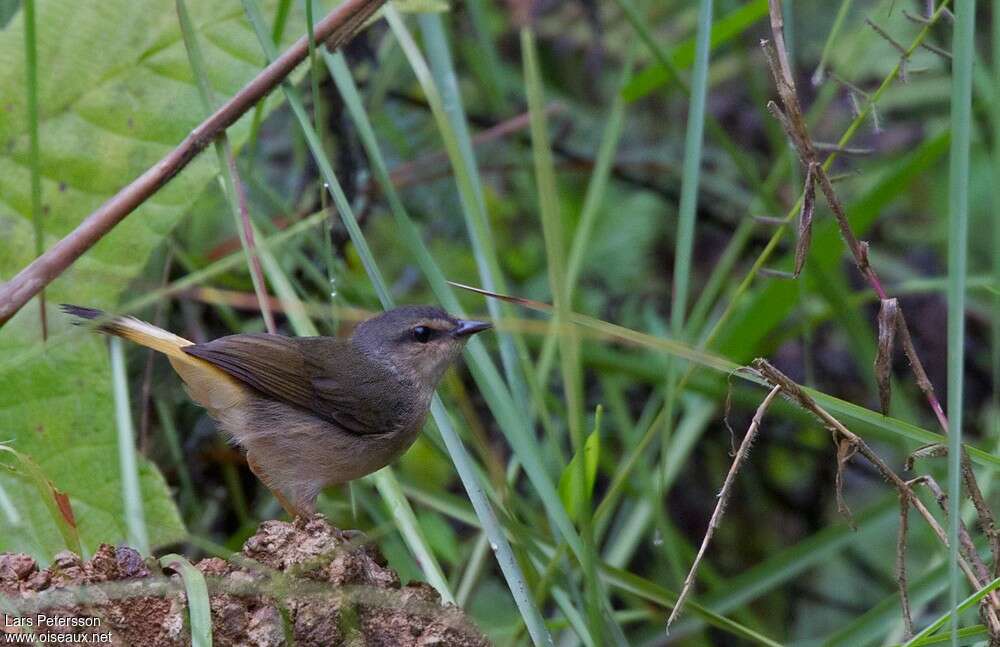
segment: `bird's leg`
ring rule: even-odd
[[[290,516],[293,520],[299,517],[308,518],[310,514],[294,505],[282,494],[280,490],[274,487],[268,475],[254,459],[252,454],[248,452],[246,458],[249,467],[252,472],[265,486],[274,496],[282,507]]]

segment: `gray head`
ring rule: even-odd
[[[363,322],[354,331],[351,340],[356,347],[370,358],[390,364],[404,376],[423,386],[434,388],[448,366],[457,358],[470,336],[492,327],[491,323],[457,319],[436,306],[404,306],[395,308]]]

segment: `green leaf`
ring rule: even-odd
[[[43,215],[46,248],[62,238],[93,210],[160,159],[201,121],[202,113],[172,3],[113,0],[97,3],[50,0],[37,3],[38,84]],[[55,308],[49,311],[50,342],[41,345],[38,306],[32,303],[3,327],[0,339],[0,435],[21,453],[31,457],[59,490],[66,492],[75,515],[84,554],[103,542],[116,543],[126,539],[121,482],[116,456],[115,422],[108,357],[102,338],[73,328]],[[73,302],[114,310],[126,287],[147,264],[149,256],[216,175],[214,160],[204,156],[194,161],[47,288],[48,303]],[[30,189],[28,122],[24,89],[25,69],[22,16],[18,15],[0,32],[0,96],[4,96],[4,116],[0,123],[0,237],[5,242],[0,257],[0,281],[12,276],[34,258]],[[238,7],[199,2],[192,17],[204,42],[212,89],[220,96],[231,96],[260,70],[256,42]],[[0,499],[11,504],[0,508],[0,550],[24,551],[45,562],[66,544],[30,482],[0,473]],[[185,530],[161,474],[145,459],[139,463],[139,486],[153,548],[183,539]],[[235,145],[247,140],[249,117],[228,130]],[[286,43],[299,34],[289,33]]]
[[[187,601],[191,638],[191,644],[195,647],[211,647],[213,643],[212,638],[212,624],[210,598],[206,581],[203,573],[183,556],[171,553],[160,558],[160,563],[163,568],[168,568],[180,574],[184,582]]]
[[[570,462],[564,469],[560,477],[558,489],[561,500],[571,519],[575,521],[579,515],[583,490],[579,483],[580,479],[577,465],[580,459],[578,451],[573,457]],[[602,409],[599,405],[595,419],[595,429],[588,437],[583,447],[586,492],[592,493],[595,481],[600,454],[600,425]]]
[[[66,548],[77,552],[81,551],[80,541],[75,519],[71,504],[66,494],[57,489],[38,466],[30,457],[16,451],[4,444],[0,444],[0,451],[13,455],[19,461],[21,468],[20,473],[35,487],[49,514],[63,538]]]

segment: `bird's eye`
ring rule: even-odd
[[[427,343],[430,339],[432,335],[431,329],[425,326],[416,326],[412,331],[413,337],[417,342],[422,343]]]

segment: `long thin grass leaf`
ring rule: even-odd
[[[691,261],[697,212],[699,184],[702,161],[703,134],[706,115],[705,110],[708,82],[709,56],[713,0],[700,0],[697,23],[696,51],[692,77],[686,128],[674,263],[672,287],[671,330],[675,337],[680,338],[683,333],[684,323],[691,280]]]
[[[192,647],[211,647],[213,643],[212,638],[212,621],[210,599],[206,581],[202,572],[181,555],[171,553],[163,556],[159,561],[162,567],[171,569],[180,574],[185,586]]]
[[[521,28],[521,45],[531,124],[532,149],[547,262],[548,277],[554,303],[553,325],[558,331],[570,308],[565,264],[564,237],[560,202],[545,116],[543,91],[533,32],[529,26]],[[574,494],[578,497],[577,519],[583,544],[582,566],[585,582],[589,637],[596,644],[604,644],[603,622],[601,617],[602,603],[602,589],[595,566],[596,559],[592,527],[592,512],[591,491],[587,486],[584,433],[582,428],[583,400],[578,337],[574,326],[558,333],[563,388],[566,401],[567,423],[574,452],[580,459],[571,464],[576,470],[573,480],[577,490]]]
[[[916,634],[910,640],[905,643],[904,647],[917,647],[920,645],[933,644],[926,641],[925,639],[931,636],[945,625],[951,617],[951,611],[942,615],[924,629]],[[957,613],[971,609],[992,592],[1000,588],[1000,578],[996,578],[983,587],[969,596],[956,607]]]
[[[420,55],[417,47],[408,47],[401,35],[405,28],[394,7],[388,6],[385,14],[394,33],[399,40],[431,106],[455,174],[457,188],[480,277],[484,285],[492,285],[503,291],[505,282],[498,260],[493,234],[488,220],[484,195],[463,105],[457,83],[457,78],[440,17],[436,14],[421,14],[418,18],[430,65],[423,64],[423,74],[418,71]],[[528,401],[523,372],[527,352],[516,347],[516,340],[509,335],[499,335],[501,361],[514,401],[523,404]],[[499,321],[507,312],[498,304],[487,304],[490,316]]]
[[[122,341],[117,337],[110,337],[109,342],[112,380],[116,419],[119,470],[121,474],[122,492],[128,543],[143,555],[150,554],[150,546],[146,524],[136,456],[135,436],[128,390],[128,381],[122,345]]]
[[[271,310],[259,258],[256,251],[253,231],[250,222],[245,198],[237,171],[233,152],[227,136],[224,132],[213,144],[216,153],[219,173],[244,253],[261,313],[268,332],[276,332],[275,322]],[[188,14],[184,0],[175,0],[179,23],[189,62],[195,78],[200,100],[206,117],[214,111],[216,102],[208,80],[207,67],[203,57],[194,27]]]
[[[23,25],[24,31],[26,87],[26,104],[28,120],[30,180],[31,184],[31,213],[36,257],[41,255],[44,250],[44,236],[40,158],[39,135],[38,74],[37,34],[35,12],[35,0],[24,0],[23,10],[24,16]],[[45,293],[44,289],[39,292],[41,335],[43,340],[48,338]]]
[[[947,393],[948,430],[949,558],[949,601],[953,610],[951,626],[952,642],[956,643],[959,626],[958,604],[960,595],[959,546],[961,491],[961,474],[965,337],[965,295],[966,289],[970,171],[972,73],[975,37],[975,0],[956,0],[953,51],[951,109],[951,149],[949,175],[948,254],[948,320]]]

